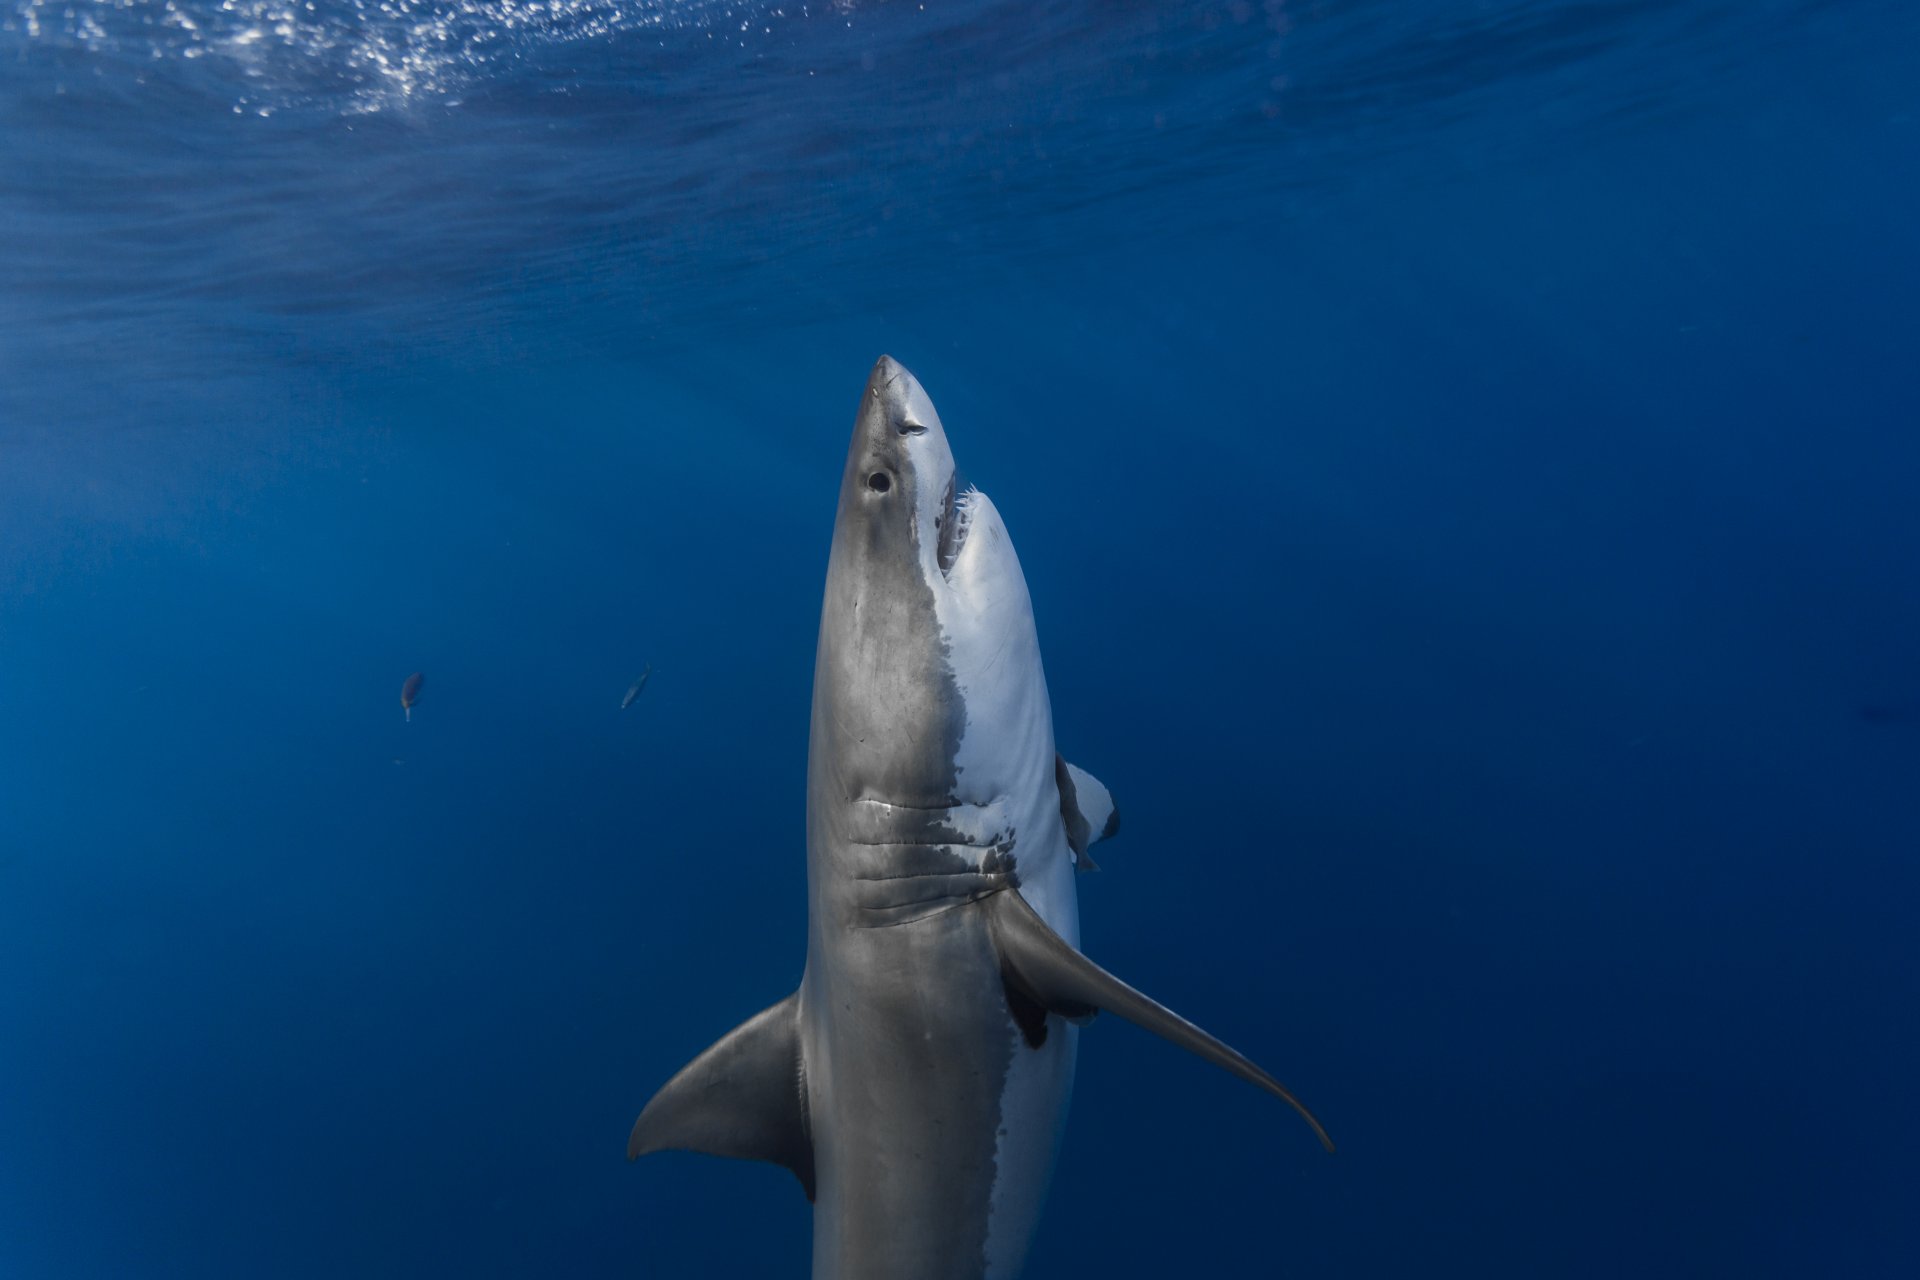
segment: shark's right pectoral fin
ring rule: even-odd
[[[1006,982],[1049,1011],[1070,1019],[1083,1018],[1104,1009],[1148,1030],[1286,1101],[1304,1118],[1329,1153],[1335,1148],[1321,1123],[1284,1085],[1230,1046],[1106,972],[1061,938],[1013,888],[984,899]]]
[[[813,1152],[805,1110],[796,993],[741,1024],[691,1062],[658,1091],[637,1119],[627,1146],[628,1160],[660,1150],[686,1150],[733,1158],[767,1161],[788,1168],[800,1181],[810,1202],[815,1193]]]

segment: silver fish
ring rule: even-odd
[[[649,663],[644,671],[634,680],[624,695],[620,703],[620,709],[625,711],[640,696],[650,676],[652,668]]]

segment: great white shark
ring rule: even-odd
[[[1105,786],[1058,755],[1031,601],[1006,525],[985,493],[956,490],[954,456],[931,399],[905,367],[883,355],[867,379],[842,477],[817,647],[808,767],[808,952],[800,989],[722,1037],[658,1091],[631,1129],[628,1158],[670,1148],[774,1162],[794,1172],[814,1206],[814,1280],[995,1280],[1019,1274],[1034,1234],[1065,1121],[1080,1025],[1102,1009],[1137,1023],[1291,1103],[1331,1152],[1325,1129],[1285,1087],[1241,1054],[1101,969],[1080,953],[1075,877],[1093,843],[1117,830],[1117,812]]]

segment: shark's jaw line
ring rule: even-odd
[[[942,577],[950,582],[953,570],[965,546],[972,521],[975,500],[980,496],[978,490],[970,488],[956,495],[955,490],[956,478],[949,478],[942,503],[942,514],[936,521],[938,535],[936,560]]]

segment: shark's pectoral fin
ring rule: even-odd
[[[640,1115],[628,1140],[628,1159],[660,1150],[686,1150],[734,1158],[766,1161],[788,1168],[800,1181],[810,1202],[815,1194],[813,1150],[805,1110],[796,993],[741,1024],[691,1062],[659,1090]]]
[[[1108,789],[1089,773],[1066,761],[1056,752],[1055,774],[1069,846],[1074,853],[1076,869],[1083,871],[1099,870],[1088,852],[1090,845],[1119,832],[1119,818],[1115,804]]]
[[[984,900],[1006,983],[1049,1011],[1070,1018],[1082,1018],[1103,1009],[1134,1023],[1260,1087],[1289,1103],[1309,1124],[1329,1153],[1335,1148],[1322,1125],[1286,1087],[1247,1058],[1208,1033],[1104,971],[1058,935],[1021,896],[1017,889],[1008,889]]]

